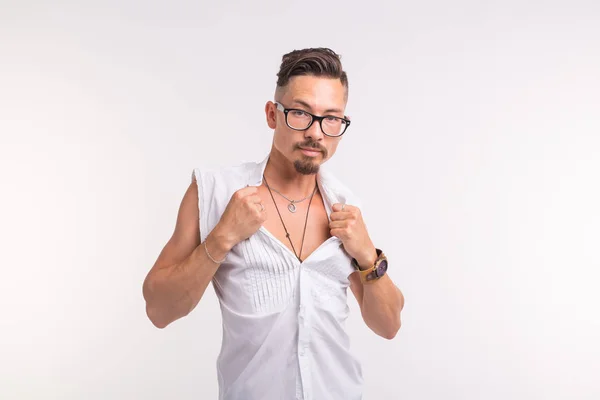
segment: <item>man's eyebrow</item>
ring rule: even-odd
[[[306,102],[302,100],[298,99],[294,99],[293,102],[299,104],[303,106],[309,110],[312,111],[312,107]],[[332,108],[324,111],[324,114],[333,113],[338,113],[342,114],[344,112],[341,110],[336,108]]]

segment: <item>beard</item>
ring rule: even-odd
[[[294,166],[297,172],[304,175],[310,175],[317,174],[320,168],[320,164],[312,161],[312,158],[306,156],[306,158],[299,160],[294,161]]]

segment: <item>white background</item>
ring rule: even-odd
[[[271,146],[272,133],[266,125],[263,107],[272,98],[281,56],[292,49],[325,45],[340,53],[350,81],[349,113],[354,121],[328,166],[362,198],[369,233],[391,259],[390,275],[407,297],[400,334],[391,342],[377,337],[362,323],[353,297],[348,328],[366,380],[365,399],[549,399],[600,399],[600,297],[598,293],[600,226],[600,2],[591,1],[439,1],[335,3],[158,1],[37,2],[0,0],[0,305],[0,399],[216,399],[217,391],[215,362],[220,346],[220,311],[212,288],[191,315],[160,331],[146,318],[141,288],[143,279],[173,231],[177,210],[194,168],[261,160]]]

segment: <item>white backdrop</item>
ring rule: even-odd
[[[315,2],[185,2],[79,1],[45,2],[0,0],[0,305],[0,399],[216,399],[217,393],[215,360],[220,346],[220,311],[212,288],[191,315],[159,331],[146,319],[141,289],[143,279],[173,231],[177,211],[194,167],[219,166],[261,159],[270,148],[272,133],[265,124],[264,103],[272,97],[281,56],[292,49],[325,45],[340,53],[351,83],[348,110],[354,121],[328,166],[363,199],[366,222],[373,239],[390,257],[390,275],[406,295],[402,329],[392,342],[377,337],[363,324],[352,296],[349,327],[353,348],[362,362],[366,382],[365,399],[486,399],[600,399],[600,297],[598,293],[600,226],[600,4],[596,1],[453,1],[325,3]]]

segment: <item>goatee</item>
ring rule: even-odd
[[[298,160],[294,161],[294,166],[297,172],[304,175],[310,175],[317,174],[319,171],[320,165],[309,160]]]

